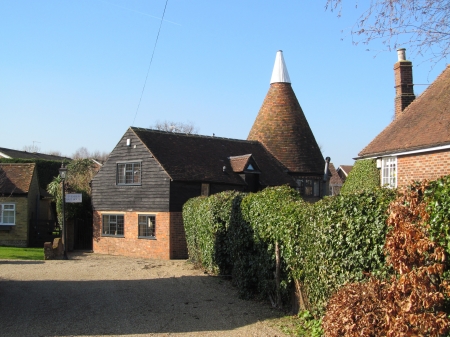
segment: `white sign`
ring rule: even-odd
[[[65,195],[65,202],[68,203],[81,203],[82,201],[82,194],[80,193],[70,193]]]

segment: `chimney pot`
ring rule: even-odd
[[[404,48],[399,48],[401,49],[397,49],[398,61],[405,61],[406,59],[406,49]]]

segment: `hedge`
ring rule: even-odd
[[[361,280],[366,272],[382,274],[387,272],[384,268],[383,244],[387,228],[385,222],[387,216],[386,210],[395,193],[387,189],[377,189],[356,194],[326,198],[315,204],[305,203],[296,191],[286,186],[265,189],[259,193],[245,194],[234,192],[224,192],[207,198],[201,197],[189,200],[183,210],[183,215],[190,259],[210,273],[231,275],[241,297],[246,298],[254,297],[269,298],[276,304],[287,304],[291,299],[294,282],[299,280],[306,298],[304,299],[312,313],[319,316],[323,313],[327,300],[332,293],[346,282]],[[278,246],[281,259],[279,266],[278,281],[275,247]]]

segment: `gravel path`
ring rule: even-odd
[[[34,261],[0,260],[0,336],[163,336],[285,336],[282,332],[271,326],[267,319],[279,317],[280,313],[260,303],[240,300],[229,282],[217,277],[208,276],[195,269],[185,261],[167,261],[110,256],[87,253],[71,253],[68,261]]]

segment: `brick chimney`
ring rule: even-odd
[[[403,111],[415,98],[413,87],[412,62],[406,60],[405,48],[397,49],[398,58],[398,62],[394,64],[395,84],[396,95],[395,100],[395,118],[398,118]]]

